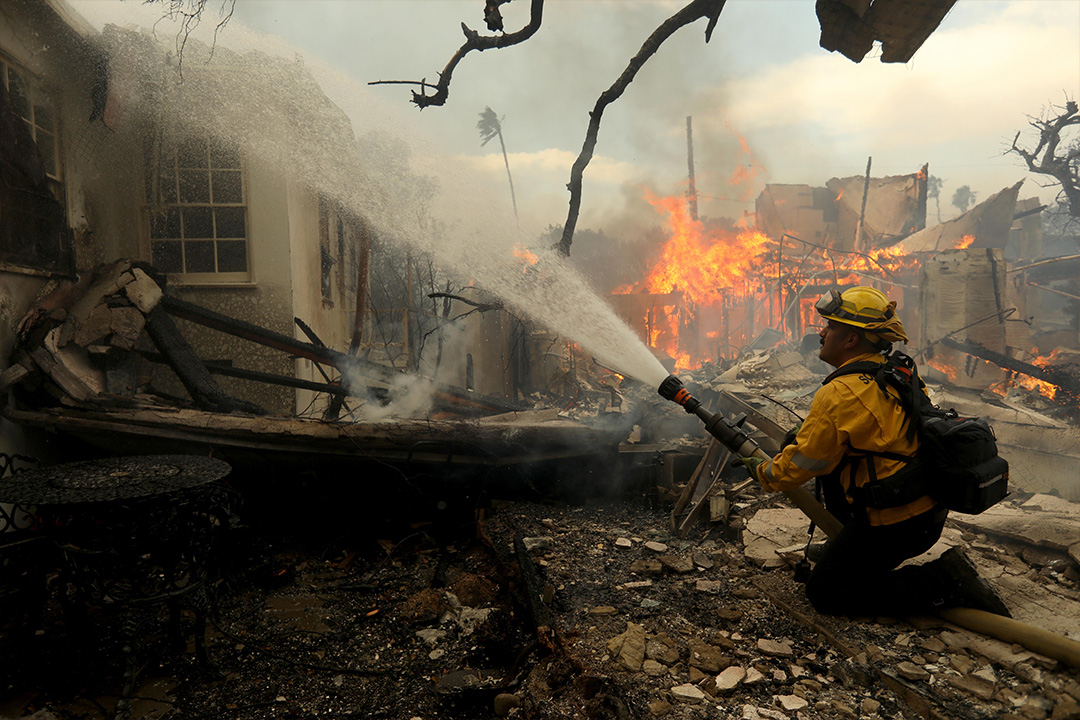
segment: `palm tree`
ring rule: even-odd
[[[501,128],[501,120],[491,108],[487,106],[481,114],[477,125],[482,141],[481,146],[486,145],[493,137],[498,137],[502,151],[507,172],[515,217],[516,222],[518,217],[515,194],[504,141]]]
[[[963,185],[956,190],[952,198],[952,205],[958,208],[962,214],[965,211],[976,204],[976,193],[972,191],[968,185]]]

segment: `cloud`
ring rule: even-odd
[[[556,176],[565,182],[569,180],[570,172],[577,155],[570,151],[557,148],[549,148],[535,152],[507,153],[511,172],[515,177],[527,175],[549,184]],[[613,185],[621,185],[625,180],[638,172],[632,163],[617,160],[599,155],[594,155],[585,172],[585,177],[589,183]],[[497,175],[501,178],[505,176],[505,164],[501,153],[488,153],[478,156],[460,155],[457,159],[466,166],[481,172]]]
[[[768,139],[767,155],[780,163],[803,167],[802,157],[825,163],[829,154],[854,158],[861,153],[892,160],[912,167],[892,167],[891,172],[907,172],[928,159],[932,166],[960,168],[976,176],[986,168],[997,184],[1010,161],[995,160],[1017,130],[1027,128],[1025,114],[1036,114],[1050,101],[1064,101],[1063,90],[1073,98],[1080,84],[1080,42],[1076,30],[1080,17],[1080,3],[1014,2],[992,5],[973,22],[971,13],[950,26],[948,19],[906,65],[882,64],[871,58],[857,65],[838,55],[815,53],[763,68],[759,72],[721,84],[711,92],[725,100],[732,123],[747,130],[752,144]],[[826,179],[808,175],[773,180],[780,182],[819,182]],[[1014,178],[1025,174],[1016,162]]]

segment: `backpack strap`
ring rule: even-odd
[[[879,369],[885,366],[883,363],[879,363],[872,361],[857,361],[843,366],[835,370],[824,379],[821,384],[824,385],[839,377],[855,374],[861,374],[876,375]]]

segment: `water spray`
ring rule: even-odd
[[[704,423],[706,431],[732,452],[740,457],[755,457],[769,461],[769,456],[743,427],[746,417],[743,413],[730,422],[720,413],[712,413],[697,399],[692,396],[678,377],[672,374],[667,376],[658,388],[658,395],[683,407],[687,413],[694,414]],[[830,537],[834,537],[843,525],[805,489],[798,487],[782,491],[797,507]]]

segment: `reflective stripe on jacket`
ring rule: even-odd
[[[860,455],[850,449],[913,455],[918,447],[918,440],[909,441],[906,436],[907,418],[892,389],[885,395],[872,375],[851,374],[837,377],[817,391],[808,414],[794,442],[770,460],[757,467],[756,477],[767,490],[778,491],[798,487],[812,478],[832,472],[846,458],[861,458],[855,465],[855,485],[862,488],[869,480],[868,464],[873,461],[878,479],[889,477],[904,467],[905,463],[882,457]],[[869,525],[889,525],[928,511],[936,505],[932,498],[925,496],[903,506],[883,509],[866,509]],[[841,485],[850,504],[851,464],[841,471]],[[868,361],[885,362],[881,354],[869,353],[854,358],[848,362]]]

